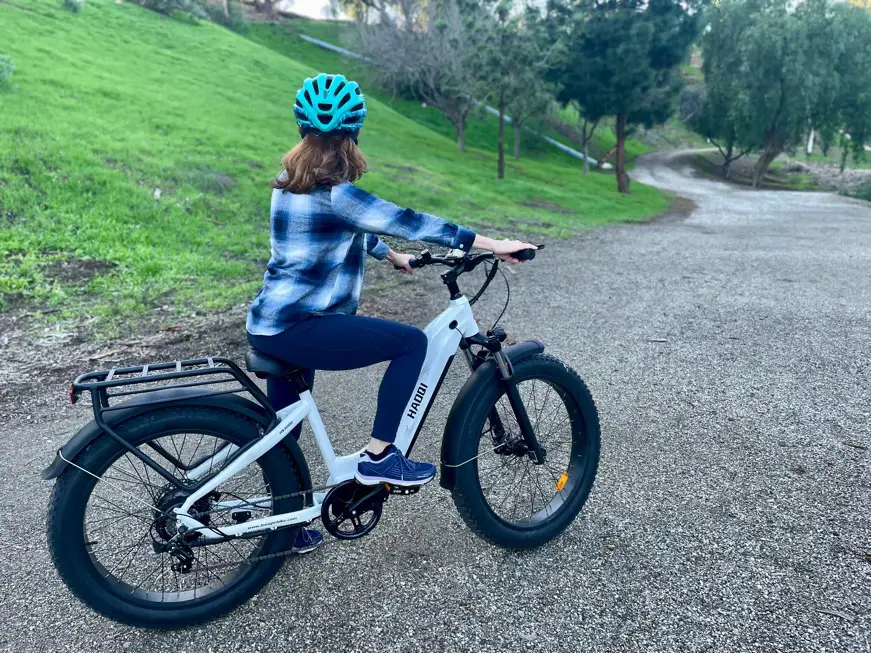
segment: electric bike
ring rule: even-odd
[[[363,486],[353,479],[360,452],[337,456],[301,370],[252,349],[246,357],[247,371],[258,377],[287,376],[299,391],[299,402],[276,411],[260,387],[233,361],[219,357],[157,363],[90,372],[80,376],[69,386],[72,403],[88,392],[95,417],[62,447],[42,477],[55,480],[48,513],[48,543],[55,566],[69,589],[88,606],[112,619],[141,627],[168,628],[192,625],[223,615],[253,597],[279,571],[300,527],[320,518],[326,531],[339,540],[359,539],[374,530],[390,495],[415,493],[418,489],[391,485]],[[568,365],[544,353],[544,345],[534,340],[505,345],[506,333],[498,324],[481,334],[471,309],[500,271],[498,260],[490,253],[435,256],[425,251],[411,262],[412,267],[446,266],[441,277],[451,297],[448,307],[425,328],[429,351],[399,427],[394,445],[409,455],[457,351],[461,352],[471,372],[451,407],[441,446],[439,485],[450,491],[463,521],[486,542],[511,550],[531,549],[552,540],[576,518],[591,491],[599,460],[600,428],[596,406],[585,383]],[[316,487],[299,444],[290,432],[306,419],[327,470],[327,481]],[[461,292],[457,280],[482,264],[486,270],[484,283],[471,299]],[[531,259],[536,251],[526,250],[514,256]]]

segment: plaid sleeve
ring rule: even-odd
[[[389,247],[374,234],[370,233],[366,235],[366,246],[368,254],[379,260],[384,260],[389,252]]]
[[[415,241],[423,241],[444,246],[469,251],[476,236],[474,232],[432,215],[401,208],[394,204],[381,199],[349,183],[333,186],[331,198],[334,213],[356,231],[374,234],[384,234]]]

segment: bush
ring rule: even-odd
[[[247,29],[247,24],[238,1],[227,0],[229,16],[225,15],[222,3],[208,3],[203,6],[210,20],[215,23],[222,25],[238,33],[244,33]]]
[[[62,0],[62,6],[66,9],[72,12],[77,14],[81,12],[85,4],[85,0]]]
[[[857,189],[852,195],[853,197],[871,202],[871,182],[864,184]]]
[[[9,56],[0,54],[0,85],[9,82],[14,74],[15,66],[13,59]]]
[[[202,6],[195,0],[140,0],[141,6],[154,11],[168,15],[178,12],[186,13],[196,18],[208,18]]]

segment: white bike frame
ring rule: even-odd
[[[175,509],[178,523],[198,532],[206,539],[224,539],[309,522],[321,516],[321,505],[327,493],[313,492],[313,505],[294,512],[279,514],[222,527],[219,532],[201,523],[188,513],[193,505],[282,441],[294,427],[307,418],[329,474],[326,485],[330,486],[354,478],[360,452],[337,457],[310,391],[304,391],[297,402],[278,411],[279,423],[202,487],[187,498],[183,505]],[[413,394],[407,405],[399,426],[394,444],[404,455],[408,452],[422,426],[430,404],[462,339],[476,335],[479,331],[468,300],[464,295],[450,301],[450,306],[424,329],[428,340],[427,354]],[[188,473],[188,478],[195,480],[204,476],[217,464],[222,463],[239,448],[229,445]],[[245,501],[237,500],[217,502],[212,509],[246,510],[255,507],[270,508],[271,498],[264,496]]]

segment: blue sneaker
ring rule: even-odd
[[[374,454],[368,451],[362,452],[355,475],[356,480],[361,484],[369,486],[387,483],[402,486],[421,486],[432,480],[436,474],[436,467],[430,463],[410,461],[393,445],[391,445],[380,454]]]
[[[295,554],[305,554],[315,550],[323,543],[323,535],[317,530],[301,528],[297,534],[295,542],[290,551]]]

